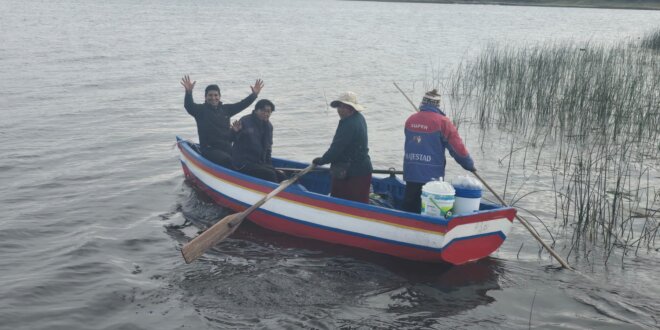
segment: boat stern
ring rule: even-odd
[[[500,209],[476,213],[472,215],[455,217],[450,220],[448,226],[448,230],[445,236],[445,243],[441,253],[442,259],[452,264],[458,265],[477,260],[487,257],[499,248],[506,238],[511,228],[516,212],[515,208],[500,208]]]

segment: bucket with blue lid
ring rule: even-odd
[[[453,210],[454,215],[467,215],[479,210],[483,187],[480,182],[474,178],[463,176],[458,176],[452,179],[452,185],[455,190],[455,198]]]

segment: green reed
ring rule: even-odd
[[[643,47],[656,50],[660,50],[660,30],[656,30],[658,31],[648,33],[642,40],[641,45]]]
[[[643,47],[622,43],[612,46],[591,44],[581,45],[567,43],[523,48],[489,46],[475,61],[463,64],[452,74],[447,88],[452,109],[474,108],[474,120],[484,129],[494,126],[511,133],[526,155],[536,153],[536,157],[524,157],[522,166],[533,165],[536,169],[551,173],[556,200],[556,213],[563,221],[564,227],[572,229],[571,251],[585,251],[587,242],[603,244],[608,259],[614,248],[637,252],[642,247],[653,248],[658,235],[660,194],[654,187],[658,182],[655,174],[660,161],[660,58],[658,54]]]

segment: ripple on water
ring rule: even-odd
[[[416,324],[444,324],[441,319],[494,301],[484,293],[498,288],[496,271],[498,262],[488,260],[460,267],[402,262],[398,259],[277,234],[247,223],[241,226],[234,237],[227,240],[193,264],[184,267],[182,276],[174,281],[176,286],[181,288],[187,301],[194,305],[199,314],[217,326],[285,326],[335,328],[362,322],[366,325],[391,327],[410,326]],[[376,311],[387,312],[387,317]],[[320,250],[309,249],[310,245]]]

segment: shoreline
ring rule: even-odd
[[[605,0],[599,1],[587,1],[547,0],[534,1],[530,0],[515,1],[497,0],[348,0],[351,1],[364,1],[387,2],[433,3],[444,4],[467,4],[490,5],[513,6],[555,7],[584,8],[615,9],[642,10],[660,10],[660,2],[652,1],[609,1]]]

